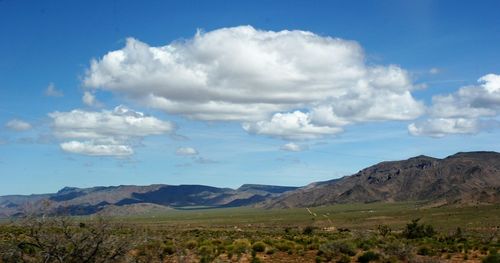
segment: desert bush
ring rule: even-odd
[[[332,241],[319,245],[319,249],[317,254],[324,257],[327,261],[329,261],[336,257],[344,255],[353,256],[356,254],[355,248],[353,244],[351,243],[340,241]]]
[[[188,240],[185,245],[187,249],[193,249],[197,247],[198,246],[198,242],[197,241],[192,239],[193,240]]]
[[[302,232],[305,235],[312,235],[314,231],[314,227],[310,226],[308,226],[304,228]]]
[[[261,263],[261,261],[257,256],[257,252],[254,250],[252,250],[251,255],[251,263]]]
[[[391,229],[388,225],[378,225],[377,229],[380,235],[384,237],[385,237],[389,234],[390,234],[392,230]]]
[[[256,257],[252,257],[250,262],[253,263],[260,263],[263,262],[259,259],[261,258],[259,258],[255,256]]]
[[[327,248],[336,253],[340,253],[351,256],[354,256],[356,253],[354,245],[352,243],[348,242],[336,241],[338,242],[333,242],[325,244]]]
[[[228,259],[232,259],[234,247],[232,244],[227,245],[225,248],[226,253],[227,251],[227,255]]]
[[[215,248],[215,247],[208,245],[202,245],[204,246],[200,246],[198,250],[198,254],[200,257],[200,261],[201,263],[205,263],[212,262],[218,255],[217,251]]]
[[[496,263],[500,262],[500,254],[496,253],[492,254],[490,254],[482,259],[482,262],[485,263]]]
[[[340,263],[349,263],[351,262],[351,258],[350,256],[343,254],[345,255],[341,255],[339,259],[335,262]]]
[[[162,262],[170,255],[175,254],[175,249],[172,244],[168,244],[159,240],[149,240],[141,244],[137,244],[134,250],[136,252],[132,256],[133,260],[137,262]]]
[[[249,241],[246,239],[238,239],[233,242],[233,252],[237,254],[242,254],[247,253],[247,252],[251,246]]]
[[[16,246],[6,249],[12,253],[3,253],[3,260],[7,262],[16,262],[23,258],[28,258],[35,262],[117,262],[121,260],[129,249],[129,245],[121,236],[113,235],[111,226],[103,218],[86,223],[77,223],[71,219],[64,217],[29,217],[17,223],[24,230],[23,234],[15,236],[11,241],[11,244]]]
[[[266,254],[271,255],[275,253],[277,251],[273,248],[269,248],[271,249],[266,250]]]
[[[407,239],[411,239],[427,237],[431,237],[436,233],[434,229],[431,225],[421,224],[417,222],[421,219],[415,219],[408,223],[403,231],[403,236],[407,238]]]
[[[433,255],[433,253],[432,249],[427,246],[422,246],[417,249],[417,254],[420,255],[426,256],[431,255]]]
[[[174,245],[170,244],[164,244],[162,248],[164,254],[169,255],[171,255],[175,253],[176,251],[176,249]]]
[[[380,255],[372,251],[367,251],[358,257],[358,262],[363,263],[367,263],[369,262],[378,260],[380,257]]]
[[[413,251],[413,247],[404,243],[398,242],[400,241],[395,241],[384,246],[383,249],[384,253],[388,255],[396,257],[397,259],[401,261],[405,261],[412,257],[414,252]]]
[[[294,248],[295,246],[294,242],[286,240],[284,241],[282,241],[275,244],[275,247],[280,251],[289,253],[293,253]]]
[[[259,241],[255,242],[252,246],[252,250],[256,252],[264,252],[266,248],[266,244],[264,242]]]
[[[358,248],[362,250],[369,250],[376,247],[379,242],[375,237],[360,236],[362,237],[358,238],[355,240]]]

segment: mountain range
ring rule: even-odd
[[[432,206],[451,205],[457,204],[465,205],[500,202],[500,153],[492,152],[467,152],[457,154],[441,159],[425,156],[418,156],[406,160],[382,162],[364,169],[355,174],[328,181],[312,183],[303,187],[278,186],[246,184],[236,189],[197,185],[170,185],[158,184],[146,186],[124,185],[117,186],[84,188],[66,187],[56,193],[35,195],[18,195],[0,196],[0,217],[8,217],[23,216],[27,214],[57,214],[80,215],[100,214],[109,216],[167,212],[173,209],[252,206],[270,208],[306,207],[347,203],[390,202],[419,201]]]

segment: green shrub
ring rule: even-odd
[[[418,248],[417,253],[419,255],[428,256],[433,254],[432,251],[433,253],[432,249],[427,246],[422,246]]]
[[[237,254],[243,254],[247,252],[251,246],[249,241],[246,239],[238,239],[233,242],[233,252]]]
[[[204,245],[199,248],[198,253],[200,257],[200,262],[212,262],[215,258],[217,256],[216,253],[216,249],[212,246]]]
[[[379,242],[380,242],[378,238],[374,235],[370,237],[363,235],[362,235],[355,239],[356,246],[362,250],[367,250],[365,251],[371,250],[371,249],[376,247]]]
[[[295,244],[291,241],[282,241],[276,244],[276,248],[280,251],[285,252],[292,252],[295,246]]]
[[[345,255],[341,255],[341,257],[335,262],[340,263],[350,263],[351,261],[351,257],[347,255],[343,254]]]
[[[380,257],[380,255],[372,251],[368,251],[362,254],[362,255],[358,257],[358,262],[365,263],[367,263],[371,261],[375,261],[379,259]]]
[[[277,251],[273,248],[269,249],[266,251],[266,254],[271,255],[275,253]]]
[[[336,257],[340,254],[343,255],[353,256],[357,253],[356,252],[353,244],[345,242],[339,241],[335,241],[331,242],[325,243],[319,246],[318,255],[324,255],[324,257],[328,260],[330,260]]]
[[[413,248],[409,245],[402,243],[398,241],[395,241],[391,243],[384,246],[383,250],[385,254],[393,256],[402,261],[405,261],[412,257],[413,253]]]
[[[427,237],[432,237],[436,233],[434,229],[431,225],[420,224],[417,222],[421,219],[414,219],[414,220],[406,225],[406,227],[403,231],[403,236],[407,238],[408,239],[413,239]]]
[[[252,257],[251,259],[251,263],[261,263],[261,260],[257,257]]]
[[[264,252],[266,248],[266,244],[264,242],[259,241],[255,242],[252,246],[252,250],[256,252]]]
[[[211,246],[203,245],[205,246],[201,246],[198,250],[198,254],[202,256],[203,255],[209,255],[214,254],[215,250],[215,248]]]
[[[391,229],[388,225],[379,225],[377,228],[378,231],[380,235],[383,235],[381,236],[385,237],[389,234],[390,234],[392,230]]]
[[[491,254],[483,258],[482,261],[484,263],[496,263],[500,262],[500,254],[496,253],[495,254]]]
[[[308,226],[304,228],[303,233],[305,235],[312,235],[314,231],[314,227],[310,226]]]
[[[186,242],[186,245],[185,243],[186,248],[191,249],[193,249],[197,247],[198,245],[198,244],[196,240],[190,240]]]
[[[175,251],[176,251],[174,246],[170,244],[167,244],[163,246],[163,252],[164,254],[171,255],[175,253]]]

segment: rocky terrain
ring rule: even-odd
[[[307,186],[285,194],[279,197],[269,199],[261,205],[268,208],[281,207],[279,208],[318,206],[342,203],[422,201],[434,206],[454,204],[500,203],[500,153],[492,152],[469,152],[467,153],[460,153],[441,159],[424,156],[419,156],[401,161],[383,162],[364,169],[353,175],[325,182],[313,183]]]
[[[55,193],[51,194],[22,196],[18,195],[0,196],[0,217],[22,216],[28,214],[37,214],[44,213],[53,214],[86,215],[101,213],[108,215],[116,214],[120,215],[162,211],[166,211],[173,208],[190,207],[230,207],[251,205],[279,195],[285,192],[297,189],[297,187],[269,186],[265,185],[244,185],[237,189],[222,188],[200,185],[164,185],[159,184],[146,186],[124,185],[119,186],[84,188],[66,187]]]
[[[83,188],[65,187],[56,193],[39,195],[13,195],[0,197],[0,217],[22,216],[28,214],[39,214],[43,213],[54,214],[87,215],[98,213],[108,215],[124,215],[139,214],[151,212],[158,213],[177,208],[194,207],[229,207],[252,206],[272,208],[307,207],[345,203],[391,202],[420,201],[431,206],[459,204],[465,205],[500,202],[500,153],[492,152],[468,152],[456,154],[442,159],[425,156],[418,156],[406,160],[383,162],[364,169],[353,175],[323,182],[316,182],[300,188],[293,187],[247,184],[235,189],[198,185],[158,185],[141,186],[127,185],[104,187]]]

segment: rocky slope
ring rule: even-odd
[[[106,187],[80,188],[65,187],[55,194],[0,196],[0,217],[20,216],[31,213],[36,214],[46,213],[53,214],[86,215],[98,213],[109,215],[143,214],[149,211],[155,213],[168,211],[173,208],[190,207],[233,207],[253,205],[270,208],[306,207],[342,203],[420,201],[433,205],[493,203],[500,202],[500,153],[492,152],[469,152],[456,154],[443,159],[439,159],[426,156],[419,156],[401,161],[383,162],[364,169],[353,175],[324,182],[316,182],[302,188],[248,184],[236,189],[222,188],[200,185],[156,185],[142,186],[126,185]]]
[[[297,189],[297,187],[291,187],[256,185],[244,185],[237,189],[221,188],[199,185],[164,185],[159,184],[146,186],[124,185],[118,186],[83,188],[66,187],[54,194],[34,195],[24,196],[20,195],[0,196],[0,217],[21,216],[27,214],[39,214],[43,213],[52,214],[87,215],[98,213],[109,215],[115,214],[119,215],[163,211],[178,207],[200,206],[215,207],[229,207],[251,205],[269,198],[278,196],[284,192]]]
[[[364,169],[353,175],[330,181],[317,183],[301,188],[278,197],[267,200],[260,205],[268,208],[279,207],[283,208],[290,207],[303,207],[325,205],[340,203],[367,202],[425,201],[432,205],[490,203],[500,202],[500,154],[495,152],[470,152],[466,153],[458,153],[443,159],[439,159],[426,156],[419,156],[401,161],[383,162]]]

